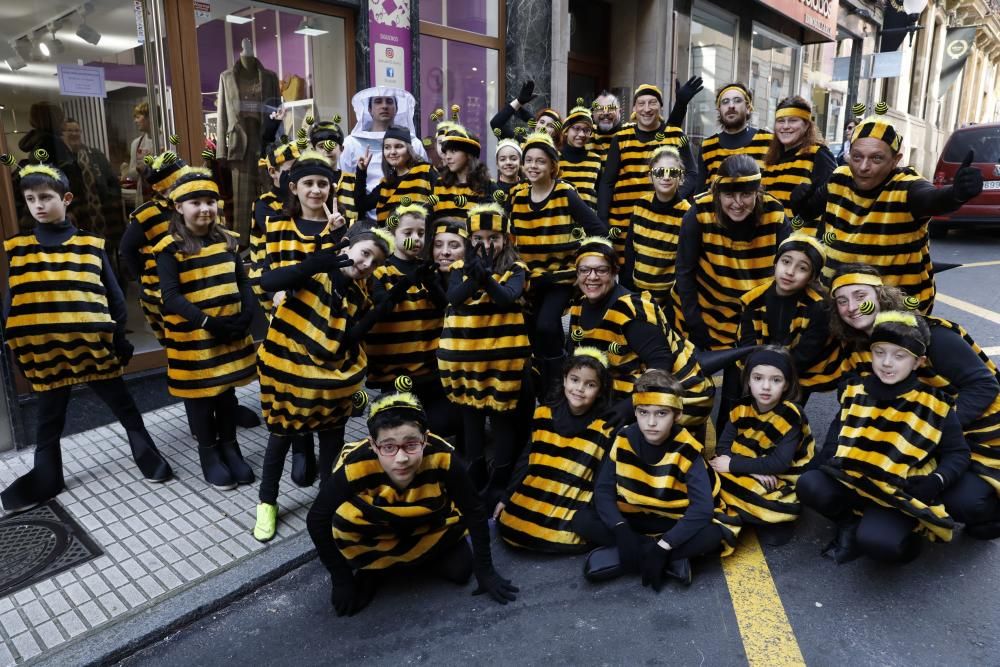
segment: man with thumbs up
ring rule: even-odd
[[[978,169],[971,166],[974,156],[971,150],[957,172],[952,186],[939,189],[908,167],[900,167],[902,137],[890,122],[885,103],[879,103],[875,114],[861,121],[852,135],[847,165],[836,169],[825,187],[819,189],[810,199],[817,206],[824,206],[820,235],[827,243],[827,260],[823,275],[829,279],[842,264],[858,262],[870,264],[879,269],[886,284],[896,286],[919,300],[921,313],[929,314],[933,306],[935,291],[930,252],[928,226],[930,217],[954,211],[983,190],[983,178]]]

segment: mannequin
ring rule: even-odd
[[[252,41],[245,37],[241,43],[240,55],[233,67],[220,75],[218,102],[219,117],[216,155],[231,170],[233,182],[233,226],[240,236],[240,245],[249,243],[249,228],[252,203],[259,193],[257,159],[260,153],[261,133],[265,103],[277,106],[280,102],[277,74],[265,68],[254,55]]]

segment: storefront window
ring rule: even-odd
[[[491,37],[498,37],[498,21],[499,17],[498,4],[499,0],[421,0],[419,8],[420,14],[420,20]]]
[[[205,135],[216,142],[227,214],[232,228],[239,233],[244,244],[248,241],[252,201],[271,184],[265,183],[256,163],[262,147],[276,136],[262,137],[262,130],[272,113],[284,108],[282,122],[275,135],[294,136],[308,114],[326,121],[339,113],[345,133],[350,131],[348,110],[350,102],[345,61],[345,27],[343,18],[319,15],[254,3],[213,1],[210,12],[196,14],[202,110],[205,124]]]
[[[702,76],[708,95],[703,94],[695,98],[694,104],[688,115],[688,135],[698,147],[703,138],[716,132],[718,125],[717,113],[715,105],[715,90],[734,79],[738,17],[707,5],[698,4],[692,9],[691,17],[690,54],[691,70]]]
[[[776,107],[781,100],[792,94],[794,85],[797,80],[795,76],[801,47],[790,40],[754,22],[751,46],[751,73],[749,85],[754,97],[754,112],[756,123],[763,127],[773,127]],[[795,85],[796,95],[798,91]]]
[[[487,157],[494,154],[496,139],[488,125],[489,119],[498,107],[498,50],[421,34],[420,50],[421,70],[421,103],[423,111],[421,132],[423,136],[433,136],[435,128],[429,117],[431,111],[440,107],[450,116],[450,106],[457,104],[460,108],[460,122],[480,137],[483,148],[482,154],[484,162],[493,168],[493,161]],[[440,156],[431,155],[433,161]]]
[[[4,38],[0,43],[0,125],[6,148],[20,163],[41,147],[66,174],[75,197],[68,211],[78,227],[101,234],[106,238],[108,254],[127,293],[130,338],[138,353],[160,348],[139,309],[136,283],[125,283],[125,274],[118,262],[117,248],[130,212],[151,194],[136,171],[146,155],[163,146],[162,138],[173,124],[170,110],[154,82],[147,79],[148,49],[140,41],[135,12],[118,0],[97,0],[86,3],[56,0],[34,5],[34,11],[24,11],[22,3],[6,2],[0,9]],[[34,225],[19,192],[14,192],[14,220],[8,219],[12,207],[5,201],[5,237]],[[145,40],[152,42],[155,36],[145,30]],[[9,173],[1,173],[0,178],[9,179]]]

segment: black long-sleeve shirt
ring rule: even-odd
[[[146,242],[146,237],[141,225],[136,221],[132,221],[127,226],[119,244],[119,254],[126,267],[133,278],[138,279],[142,274],[144,264],[142,249]]]
[[[687,471],[684,481],[687,486],[689,504],[681,518],[661,536],[674,549],[685,543],[713,520],[714,502],[707,464],[699,457]],[[603,523],[612,529],[618,524],[626,521],[617,504],[617,483],[615,465],[609,460],[600,470],[595,487],[594,499],[595,507]],[[624,430],[621,435],[629,438],[630,443],[644,462],[651,464],[659,460],[671,445],[673,434],[661,446],[654,446],[645,441],[637,426],[633,425]]]
[[[960,424],[965,427],[984,413],[1000,393],[1000,384],[994,374],[958,332],[943,326],[932,327],[932,334],[927,353],[928,358],[934,371],[945,377],[957,392],[956,411]]]
[[[824,350],[829,334],[829,312],[824,302],[818,301],[811,304],[807,312],[810,324],[800,335],[798,342],[790,351],[799,373],[803,372],[812,366]],[[773,283],[764,294],[768,331],[771,339],[767,343],[787,346],[791,343],[790,328],[798,310],[798,294],[779,296]],[[753,311],[745,308],[741,315],[739,347],[746,347],[759,344],[756,339],[753,324]]]
[[[193,324],[201,326],[207,317],[205,313],[187,299],[181,291],[179,275],[179,262],[172,252],[160,252],[156,258],[158,275],[160,282],[163,308],[164,312],[176,314]],[[256,299],[248,279],[240,257],[237,252],[233,252],[235,263],[236,282],[240,295],[242,312],[248,312],[253,309]],[[203,247],[209,243],[206,237],[200,239]]]
[[[351,568],[337,547],[331,529],[337,509],[352,498],[344,467],[339,467],[321,486],[317,497],[307,515],[307,529],[315,545],[321,562],[334,577],[351,575]],[[489,570],[492,566],[487,511],[466,470],[466,466],[456,454],[452,454],[451,464],[444,478],[445,491],[460,513],[462,522],[471,535],[476,571]]]
[[[800,427],[795,426],[782,438],[775,444],[771,452],[765,456],[757,457],[750,457],[732,454],[731,449],[737,433],[736,426],[731,422],[727,422],[717,443],[715,453],[719,456],[723,455],[730,456],[730,473],[744,475],[756,474],[765,475],[776,475],[784,473],[790,468],[799,444],[801,433]]]
[[[513,130],[508,126],[508,122],[515,116],[526,122],[532,119],[532,115],[524,106],[520,106],[516,111],[510,103],[501,107],[495,115],[491,118],[490,123],[491,130],[495,130],[499,129],[501,133],[499,138],[512,138],[515,136]]]

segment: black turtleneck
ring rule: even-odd
[[[809,369],[824,349],[829,332],[829,312],[823,300],[811,303],[807,315],[811,325],[801,333],[796,345],[790,351],[799,374]],[[787,346],[792,342],[790,328],[798,310],[798,303],[801,293],[784,296],[777,294],[776,284],[772,283],[765,292],[764,297],[767,325],[770,336],[768,343]],[[741,314],[739,347],[746,347],[758,344],[753,324],[754,312],[745,308]]]
[[[100,254],[102,266],[101,271],[101,281],[106,291],[106,295],[110,316],[116,323],[115,337],[125,335],[127,319],[127,308],[124,296],[105,251],[101,249]],[[79,231],[68,219],[52,223],[37,223],[33,231],[39,244],[46,248],[54,250],[61,246],[70,238]],[[11,293],[9,288],[4,295],[3,318],[5,323],[11,307]]]
[[[561,153],[561,158],[566,161],[574,164],[583,161],[586,157],[588,152],[586,147],[576,147],[567,143],[563,147]]]

